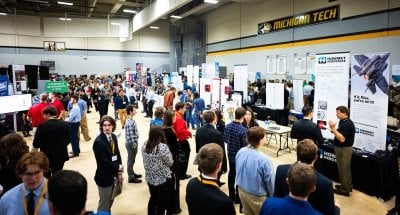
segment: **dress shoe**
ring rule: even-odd
[[[339,185],[335,185],[335,187],[337,190],[341,190],[341,185],[337,184]],[[350,192],[352,192],[352,188],[351,187]]]
[[[350,193],[348,192],[337,189],[333,189],[334,193],[340,195],[346,196],[349,197],[350,195]]]
[[[143,176],[140,174],[133,173],[133,174],[135,177],[136,178],[141,178]]]
[[[182,176],[178,179],[183,180],[191,178],[191,177],[192,176],[187,174]]]
[[[128,182],[131,183],[141,183],[142,181],[142,180],[135,178],[131,178],[133,179],[129,179]]]

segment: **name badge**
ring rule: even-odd
[[[112,162],[117,161],[117,155],[113,155],[115,156],[112,156],[112,161],[114,161]]]
[[[99,97],[98,100],[101,100],[101,97]]]
[[[123,102],[123,104],[126,104],[126,102]]]

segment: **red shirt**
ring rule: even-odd
[[[187,129],[186,122],[183,120],[182,115],[181,113],[177,112],[176,113],[176,119],[174,125],[174,129],[176,133],[176,135],[178,139],[178,141],[182,141],[187,139],[192,136],[191,132]]]
[[[48,106],[47,103],[40,102],[40,103],[31,107],[28,112],[27,116],[31,118],[32,120],[32,126],[34,127],[38,127],[38,125],[39,125],[45,121],[44,117],[43,119],[43,115],[42,111]]]
[[[57,110],[57,117],[59,117],[60,113],[63,111],[65,111],[64,106],[59,99],[55,99],[55,101],[50,103],[50,105],[56,108]]]

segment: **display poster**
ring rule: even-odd
[[[394,86],[400,86],[400,65],[392,65],[392,82]]]
[[[211,105],[211,79],[201,78],[200,79],[200,85],[199,89],[200,97],[204,99],[206,107],[207,105]]]
[[[284,108],[284,84],[282,83],[267,83],[266,86],[266,107],[270,109],[279,110],[285,109]]]
[[[4,75],[6,76],[0,76],[0,96],[8,96],[8,76]]]
[[[294,108],[295,111],[301,112],[302,109],[304,105],[303,96],[303,80],[293,80],[293,86],[292,91],[293,89]]]
[[[247,88],[248,72],[248,68],[247,64],[243,64],[241,65],[234,65],[234,91],[242,91],[243,93],[243,99],[247,101],[247,94],[248,86]]]
[[[136,75],[136,71],[125,71],[126,81],[130,82],[128,83],[135,82],[137,78]]]
[[[354,123],[356,128],[354,147],[373,153],[377,150],[386,150],[387,115],[388,107],[389,75],[390,53],[371,53],[369,54],[353,55],[351,59],[351,94],[350,117]]]
[[[140,85],[144,85],[146,82],[146,77],[147,76],[143,77],[142,72],[143,63],[136,63],[136,67],[137,77],[138,78],[137,83],[142,84]]]
[[[327,54],[316,54],[315,77],[315,81],[314,112],[313,121],[321,128],[322,136],[328,139],[333,139],[333,135],[327,128],[329,129],[328,120],[338,121],[336,114],[336,107],[340,106],[344,106],[348,107],[349,84],[349,73],[350,53],[329,53]]]
[[[306,57],[304,55],[300,54],[295,54],[294,57],[294,74],[297,75],[306,74]]]
[[[46,81],[45,84],[45,92],[49,93],[52,92],[56,92],[63,93],[68,92],[68,82],[66,81]]]
[[[221,105],[220,110],[223,109],[226,103],[229,96],[230,91],[229,80],[230,79],[221,79],[220,88],[220,103]]]
[[[188,86],[192,86],[193,82],[193,65],[187,65],[186,70],[187,84]]]
[[[20,95],[6,96],[1,96],[0,99],[0,103],[3,105],[0,105],[0,114],[17,112],[19,111],[28,110],[32,105],[32,101],[31,103],[32,98],[31,94],[24,94]]]
[[[13,84],[15,94],[22,94],[22,91],[25,91],[27,86],[27,76],[25,73],[25,66],[23,65],[12,65],[13,73],[13,79],[15,80]]]
[[[212,79],[211,87],[210,92],[211,90],[211,109],[220,109],[220,90],[220,80],[219,78],[216,78]]]
[[[267,74],[276,74],[277,64],[276,56],[267,56]]]
[[[194,66],[193,69],[193,85],[191,86],[195,86],[195,87],[197,90],[199,85],[200,79],[199,81],[200,75],[200,67],[198,66]]]
[[[227,101],[225,105],[224,106],[223,110],[225,122],[227,124],[231,122],[235,119],[234,117],[234,113],[237,108],[240,107],[237,101]]]
[[[277,74],[281,75],[286,74],[287,70],[287,56],[285,55],[278,55],[277,58]]]
[[[313,74],[315,73],[315,69],[316,59],[315,53],[307,53],[306,60],[306,74]]]

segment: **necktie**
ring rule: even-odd
[[[28,213],[29,215],[33,215],[34,213],[35,206],[34,203],[35,203],[34,200],[35,194],[32,192],[31,191],[28,195],[27,207]]]

